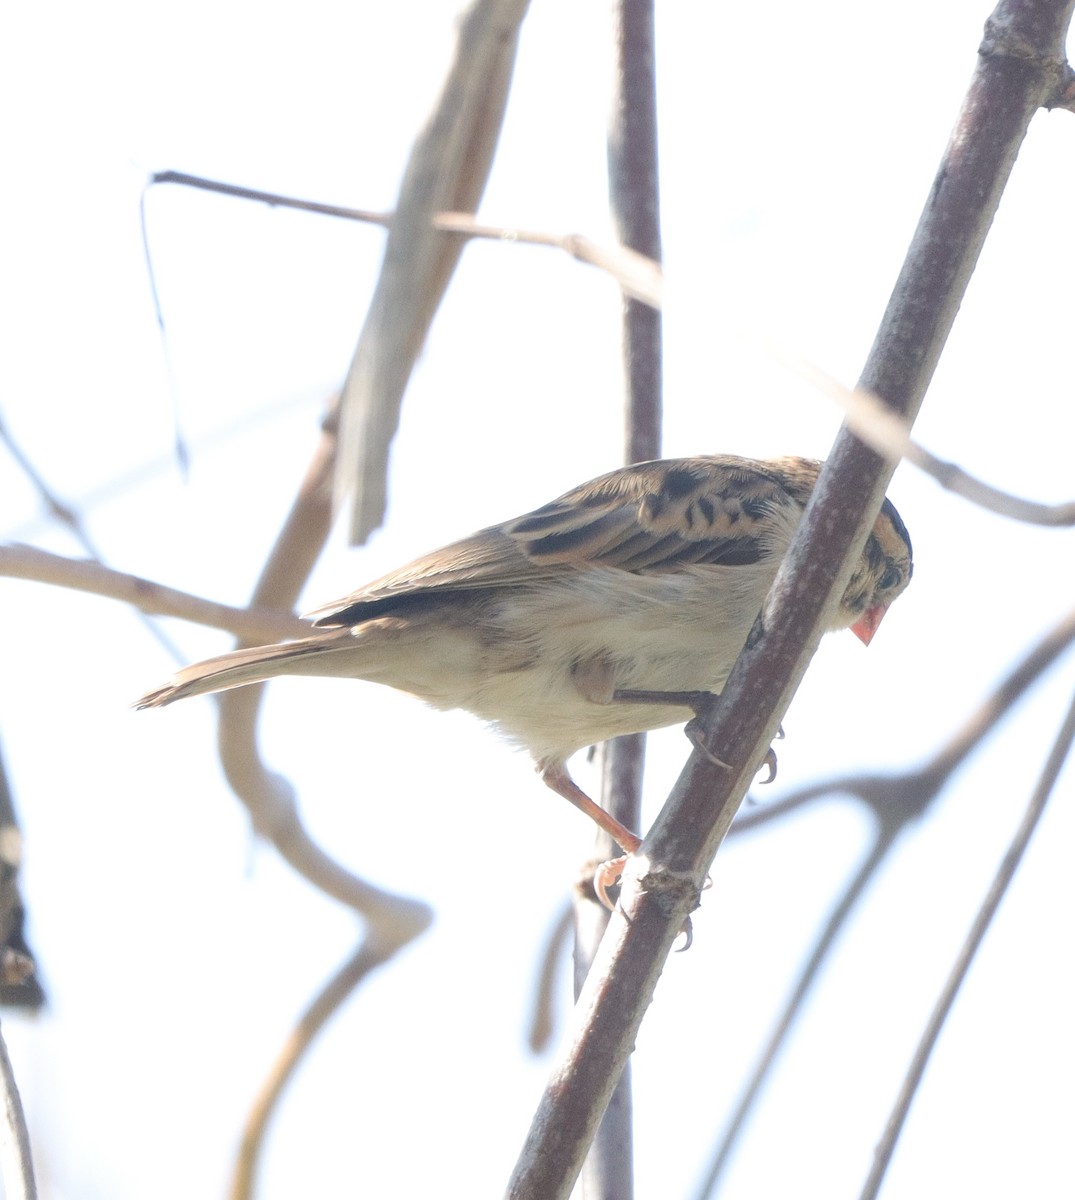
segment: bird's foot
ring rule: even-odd
[[[690,708],[696,715],[685,727],[684,732],[693,745],[713,764],[729,770],[729,765],[712,753],[705,744],[701,725],[720,702],[720,694],[701,690],[677,691],[662,691],[623,689],[614,692],[613,700],[644,704],[661,704]]]
[[[608,893],[609,888],[618,887],[622,879],[624,869],[628,856],[624,855],[601,863],[594,873],[592,882],[595,894],[602,904],[610,911],[614,911],[616,905]],[[686,916],[678,933],[684,937],[683,944],[676,949],[678,953],[689,949],[693,941],[693,926],[690,916]],[[712,880],[707,876],[703,886],[704,891],[712,886]]]
[[[613,911],[616,903],[608,896],[608,889],[617,886],[622,878],[624,867],[628,857],[624,855],[603,862],[597,868],[593,877],[593,888],[598,899],[607,910]]]
[[[766,785],[770,784],[775,780],[777,773],[777,757],[774,749],[771,745],[758,769],[760,771],[762,767],[766,768],[768,773],[764,779],[760,780],[760,785]]]

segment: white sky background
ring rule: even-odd
[[[387,209],[449,52],[453,4],[255,5],[220,1],[182,5],[19,5],[0,32],[4,162],[2,410],[10,430],[54,488],[78,507],[110,564],[231,603],[244,602],[313,449],[322,400],[344,375],[380,259],[381,231],[168,188],[150,194],[148,232],[168,333],[158,337],[143,260],[137,203],[147,171],[173,168],[343,204]],[[28,927],[52,1001],[43,1017],[3,1020],[34,1130],[44,1197],[154,1199],[221,1194],[246,1106],[295,1016],[354,943],[355,923],[257,846],[215,763],[210,702],[136,715],[127,706],[173,666],[133,614],[106,600],[5,580],[0,731],[25,830]],[[719,6],[681,0],[660,10],[662,203],[670,297],[666,325],[666,453],[826,453],[839,416],[754,347],[769,338],[851,382],[859,372],[969,77],[988,2]],[[297,784],[311,830],[351,868],[437,906],[435,928],[366,986],[322,1037],[275,1124],[260,1195],[500,1195],[548,1069],[523,1048],[536,959],[591,833],[531,775],[527,762],[465,716],[435,714],[390,691],[339,681],[286,681],[271,688],[262,729],[268,760]],[[449,539],[525,510],[619,462],[618,290],[608,280],[552,251],[479,243],[468,248],[409,391],[393,458],[390,523],[361,551],[335,537],[304,598],[310,607]],[[1069,656],[903,844],[840,945],[728,1175],[728,1197],[855,1196],[921,1024],[1024,805],[1073,686]],[[918,761],[948,735],[1006,669],[1072,603],[1072,533],[1022,528],[975,511],[903,468],[891,490],[915,540],[917,575],[867,654],[852,638],[828,638],[788,718],[774,793],[829,773]],[[1069,768],[949,1024],[910,1120],[884,1195],[1070,1195],[1074,992],[1071,973],[1073,778]],[[695,947],[668,963],[636,1052],[638,1196],[687,1197],[810,939],[870,840],[859,809],[836,800],[723,850],[695,926]],[[1075,182],[1075,122],[1059,112],[1036,118],[917,429],[929,447],[1010,489],[1050,501],[1071,498],[1070,200]],[[482,214],[490,222],[608,237],[603,144],[608,49],[606,6],[544,0],[528,16],[509,115]],[[78,556],[6,454],[0,454],[2,533]],[[679,731],[651,737],[647,821],[687,756]],[[191,659],[227,648],[225,635],[170,622],[169,632]],[[168,361],[193,468],[184,483],[173,460]]]

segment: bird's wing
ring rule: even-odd
[[[643,463],[618,470],[584,484],[526,515],[489,528],[425,556],[308,615],[320,625],[346,624],[386,610],[395,599],[452,591],[518,586],[554,578],[595,565],[642,573],[674,572],[692,564],[735,566],[756,563],[773,549],[767,536],[773,512],[794,502],[801,510],[815,482],[819,465],[812,460],[788,458],[766,463],[724,455]]]

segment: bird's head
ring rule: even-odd
[[[873,529],[868,538],[859,564],[843,596],[836,623],[838,628],[849,628],[866,646],[870,643],[890,605],[908,586],[913,572],[912,549],[907,529],[892,503],[886,498]]]

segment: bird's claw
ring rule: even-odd
[[[777,757],[774,749],[770,747],[759,769],[764,766],[768,771],[767,777],[759,782],[763,785],[771,784],[775,779],[777,775]]]
[[[608,895],[608,889],[616,886],[620,883],[628,855],[623,855],[600,864],[595,870],[592,881],[594,893],[600,902],[610,911],[614,911],[616,906]],[[687,951],[693,943],[693,925],[689,915],[684,920],[677,934],[684,936],[684,943],[677,948],[677,953]],[[712,878],[707,876],[702,886],[703,891],[712,887]]]
[[[624,855],[601,863],[597,868],[593,877],[593,888],[598,899],[604,907],[610,911],[614,910],[615,904],[608,895],[608,889],[617,885],[621,880],[627,857]]]
[[[692,719],[685,727],[684,731],[688,739],[694,747],[698,751],[712,764],[725,769],[730,769],[731,765],[722,760],[711,751],[705,743],[704,732],[696,719]]]
[[[692,706],[696,715],[684,728],[684,733],[695,748],[711,763],[724,769],[730,769],[730,765],[715,755],[705,743],[703,723],[720,701],[720,694],[708,693],[696,693]]]

